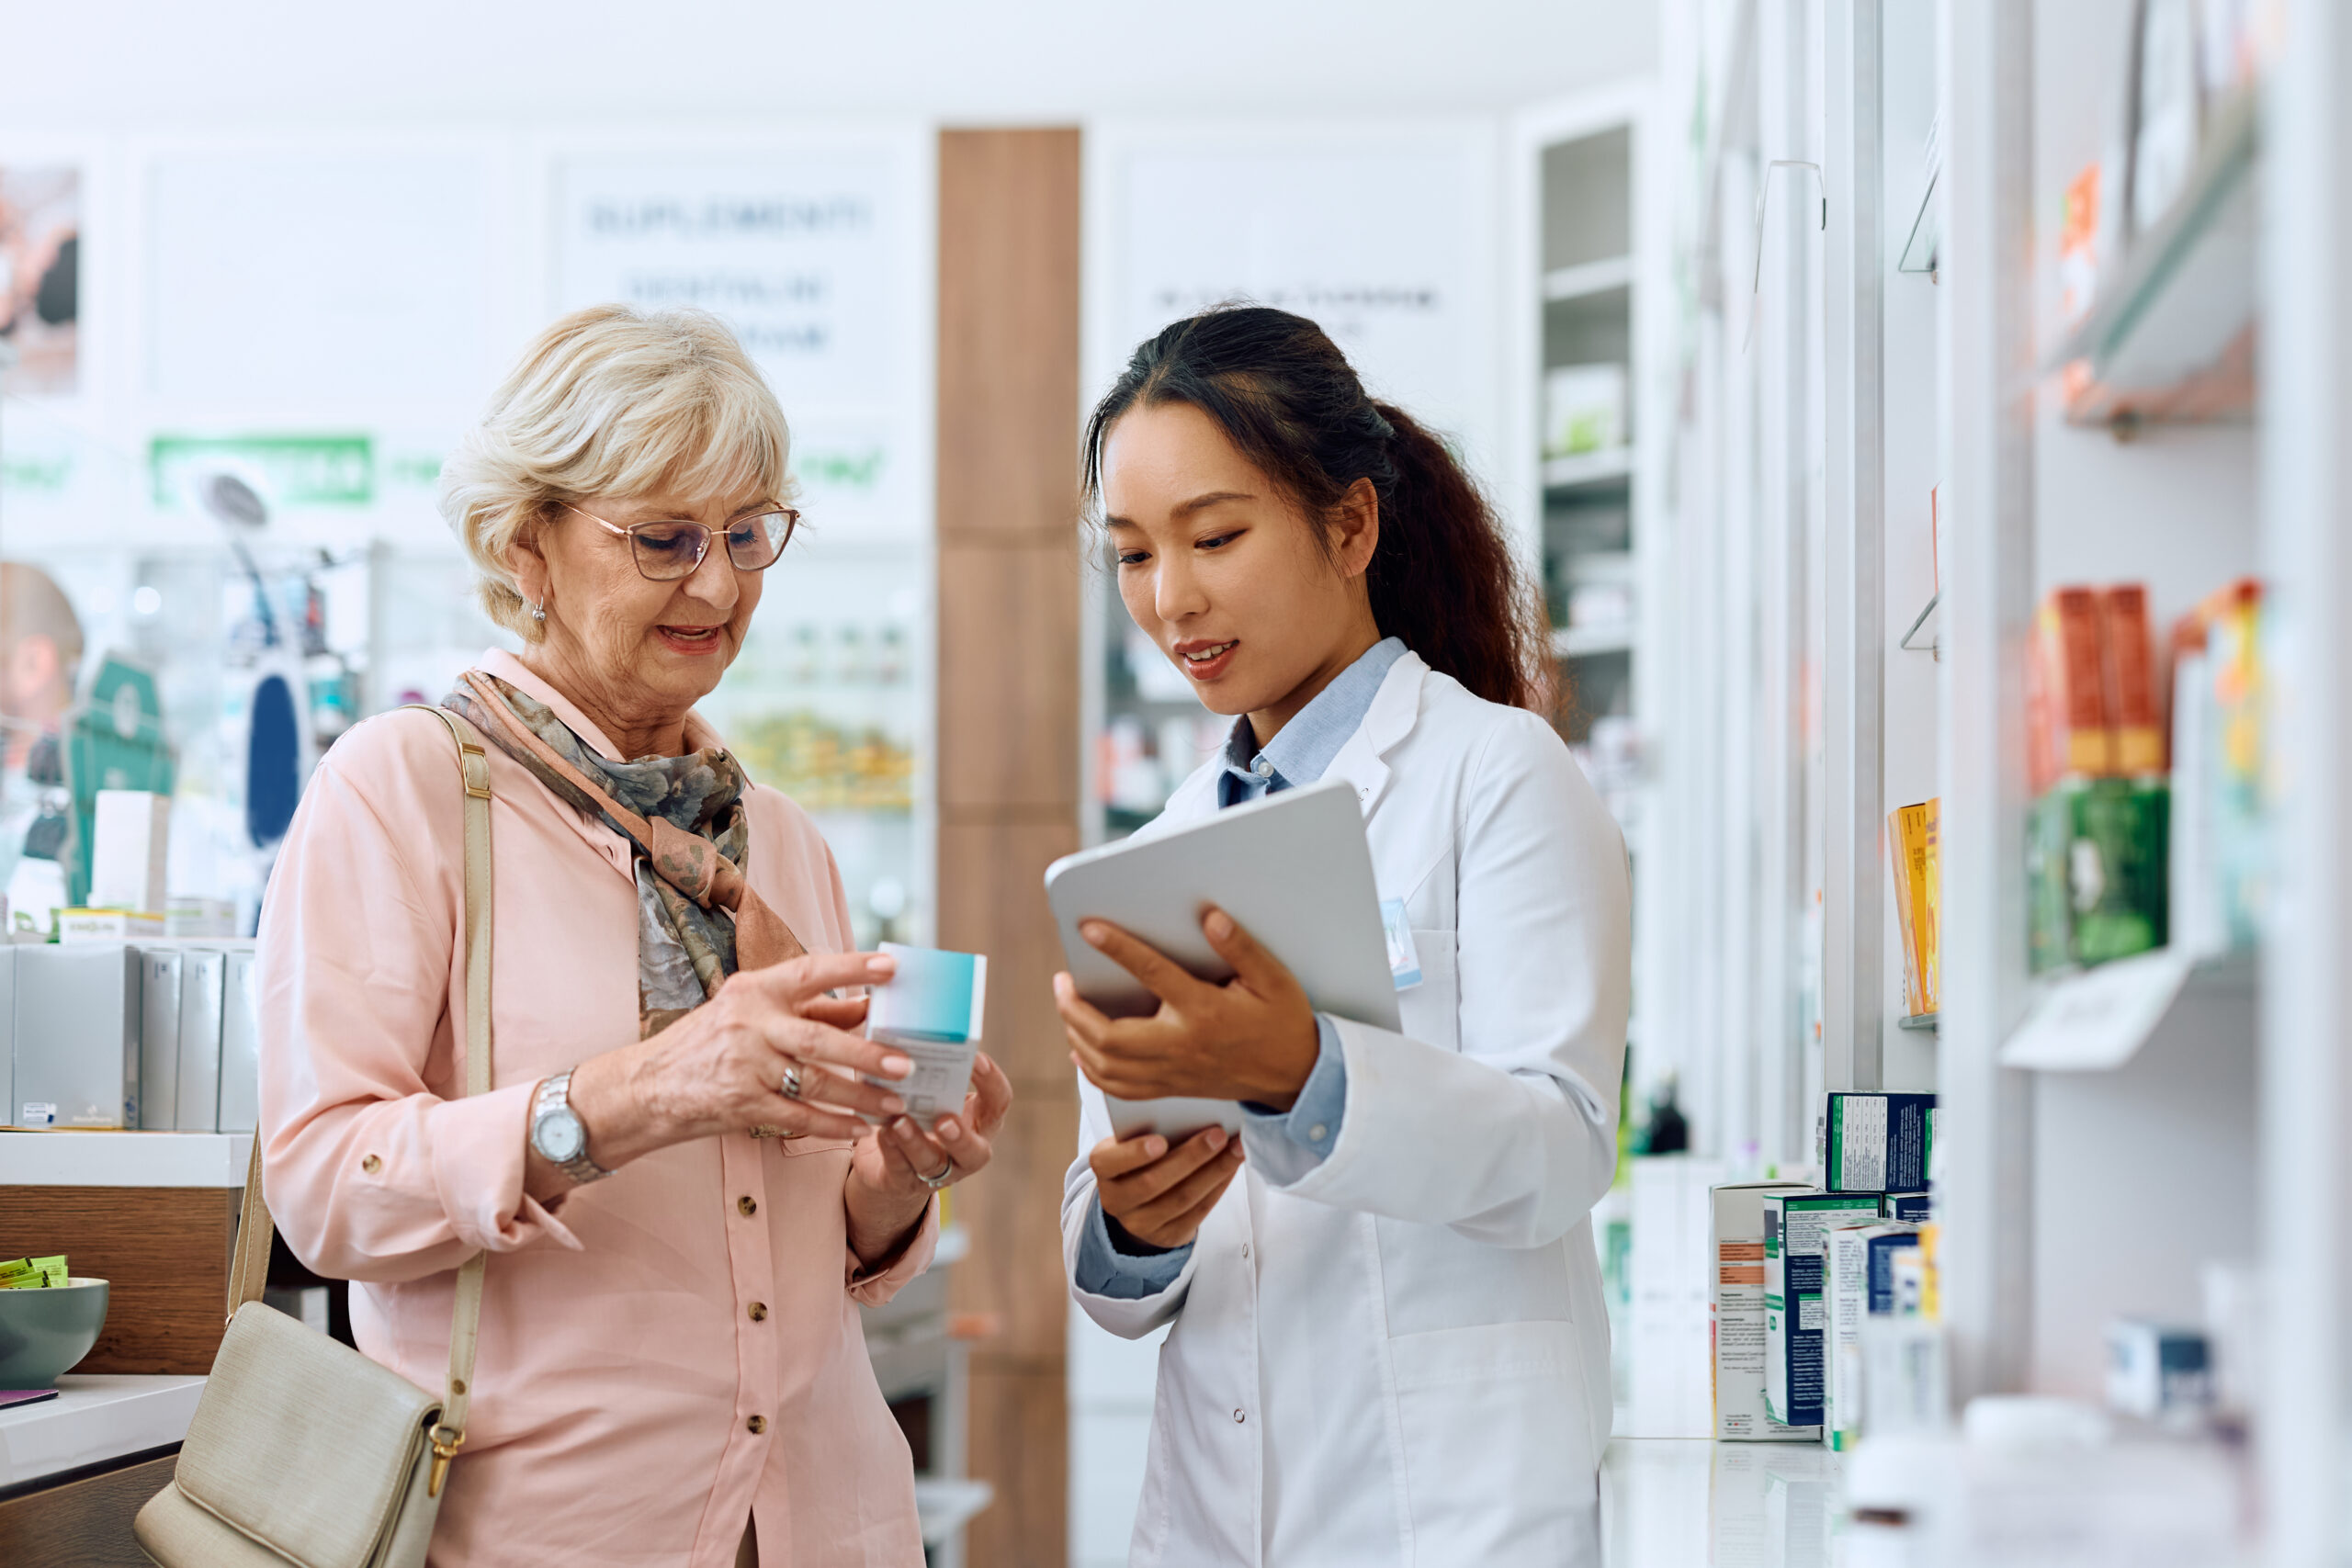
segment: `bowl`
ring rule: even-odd
[[[99,1337],[108,1307],[108,1282],[102,1279],[71,1277],[62,1288],[0,1290],[0,1389],[19,1390],[47,1388],[86,1356]]]

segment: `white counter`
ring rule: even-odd
[[[206,1380],[198,1376],[141,1376],[69,1373],[59,1379],[57,1398],[0,1411],[0,1489],[19,1486],[81,1467],[100,1463],[183,1441]]]
[[[1602,1469],[1605,1562],[1610,1568],[1831,1568],[1833,1537],[1845,1527],[1839,1517],[1843,1457],[1815,1443],[1716,1443],[1702,1439],[1616,1438],[1608,1447]]]
[[[0,1186],[36,1186],[242,1189],[250,1158],[252,1134],[160,1132],[0,1130]]]

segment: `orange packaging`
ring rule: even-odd
[[[2103,776],[2114,772],[2106,693],[2107,684],[2098,595],[2090,588],[2072,585],[2051,591],[2040,607],[2028,660],[2029,773],[2031,792],[2038,796],[2064,775]]]
[[[2146,592],[2143,584],[2126,583],[2109,588],[2099,595],[2105,659],[2105,700],[2113,732],[2111,764],[2115,773],[2131,775],[2161,773],[2166,768],[2165,739],[2162,705],[2157,689]]]

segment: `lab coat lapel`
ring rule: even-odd
[[[1392,772],[1384,757],[1413,730],[1419,714],[1421,688],[1430,668],[1408,649],[1393,663],[1363,720],[1333,760],[1324,777],[1345,780],[1356,790],[1363,813],[1368,818],[1385,791]]]

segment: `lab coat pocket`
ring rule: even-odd
[[[1419,1563],[1599,1564],[1597,1456],[1591,1439],[1577,1332],[1570,1322],[1509,1322],[1400,1336],[1390,1340],[1408,1509]]]

